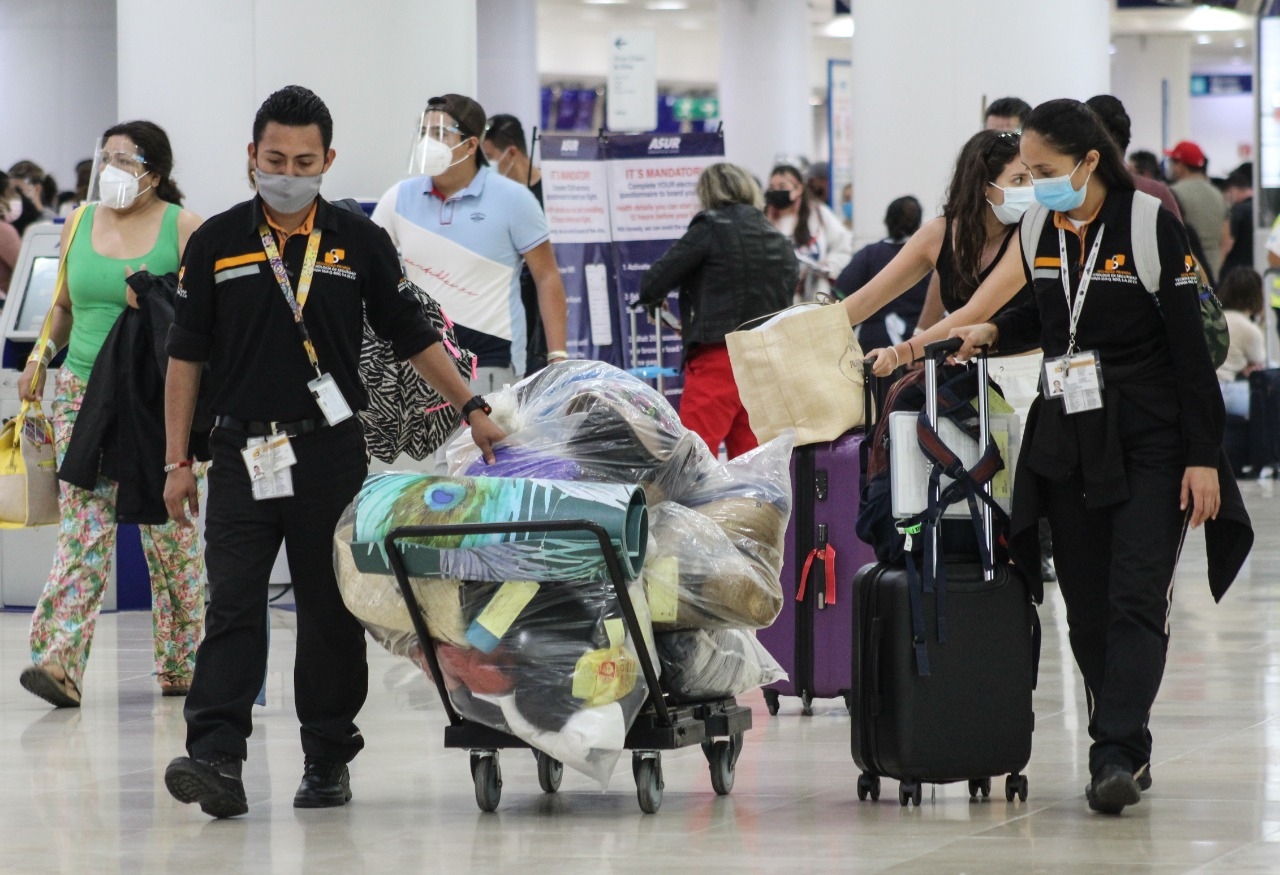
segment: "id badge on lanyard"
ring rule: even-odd
[[[1046,399],[1061,399],[1066,414],[1074,414],[1103,408],[1101,355],[1095,350],[1078,351],[1076,340],[1077,328],[1100,251],[1105,225],[1101,225],[1081,275],[1080,285],[1073,304],[1069,279],[1065,232],[1059,228],[1060,274],[1069,314],[1069,341],[1066,355],[1044,361],[1042,391]]]
[[[310,234],[299,279],[299,290],[295,296],[272,232],[265,223],[258,228],[264,249],[282,292],[294,316],[308,360],[316,374],[316,378],[307,384],[329,426],[334,426],[352,417],[352,411],[332,375],[321,371],[316,352],[303,318],[303,309],[309,294],[319,250],[320,232],[318,228]]]

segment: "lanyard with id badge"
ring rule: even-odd
[[[1087,261],[1084,266],[1074,304],[1071,299],[1065,232],[1059,228],[1060,267],[1061,279],[1069,314],[1069,344],[1065,355],[1044,361],[1043,394],[1046,399],[1061,398],[1067,415],[1103,408],[1102,371],[1099,353],[1095,350],[1078,351],[1076,340],[1077,327],[1094,272],[1106,224],[1100,227]]]
[[[265,223],[258,227],[263,247],[281,290],[292,311],[308,359],[317,376],[307,384],[329,426],[339,424],[352,416],[352,412],[331,374],[321,371],[316,352],[303,319],[303,310],[309,294],[319,250],[320,232],[318,228],[310,234],[299,279],[299,292],[295,295],[273,234]],[[290,469],[297,461],[287,435],[274,433],[270,436],[251,438],[242,453],[251,481],[255,500],[292,496],[293,492]]]

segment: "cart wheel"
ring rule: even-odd
[[[1005,786],[1005,792],[1006,800],[1011,803],[1016,795],[1020,801],[1026,801],[1028,795],[1029,785],[1028,778],[1024,775],[1018,775],[1012,774],[1006,777]]]
[[[878,801],[881,790],[881,785],[880,778],[864,772],[859,776],[857,784],[857,793],[860,801],[865,801],[869,798],[873,801]]]
[[[655,755],[650,757],[645,757],[633,762],[633,766],[636,774],[637,796],[639,805],[642,811],[648,814],[656,813],[661,806],[664,786],[660,759]]]
[[[475,758],[473,777],[475,789],[475,796],[478,807],[484,812],[493,812],[497,807],[501,797],[502,782],[498,757],[496,752],[491,755],[482,755]]]
[[[712,749],[709,764],[712,785],[717,795],[728,795],[733,788],[736,772],[734,743],[726,741],[715,741]]]
[[[538,752],[537,757],[537,769],[539,785],[545,793],[554,793],[560,788],[563,772],[563,763],[544,753]]]
[[[922,793],[923,785],[920,783],[914,783],[913,786],[912,802],[917,807],[921,806],[922,798]]]
[[[969,794],[972,801],[981,798],[986,798],[990,796],[991,788],[991,782],[990,778],[983,778],[979,779],[970,779],[968,783]]]
[[[771,716],[776,716],[779,712],[779,693],[775,690],[767,689],[763,691],[767,710]]]
[[[802,714],[805,716],[812,716],[812,705],[813,697],[811,693],[807,691],[802,691],[800,696],[802,707]]]
[[[701,742],[701,748],[708,763],[714,763],[714,739],[707,739]]]
[[[744,735],[742,732],[733,734],[730,739],[733,751],[732,762],[735,767],[737,762],[740,757],[743,748],[744,740]]]

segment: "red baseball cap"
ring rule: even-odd
[[[1198,145],[1190,141],[1181,141],[1171,150],[1164,150],[1165,155],[1193,169],[1202,169],[1206,164],[1206,157]]]

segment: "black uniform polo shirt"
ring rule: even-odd
[[[260,421],[293,421],[323,416],[306,384],[315,377],[291,311],[265,255],[258,227],[265,222],[260,200],[255,197],[207,220],[190,238],[183,257],[173,323],[167,342],[168,355],[179,360],[209,363],[210,404],[213,414]],[[364,314],[376,334],[390,342],[398,358],[407,359],[442,339],[406,289],[397,253],[386,232],[363,216],[336,208],[318,198],[313,227],[321,231],[319,255],[303,315],[323,372],[331,373],[353,411],[366,408],[369,401],[358,370]],[[308,240],[304,234],[290,236],[281,253],[295,293]]]

